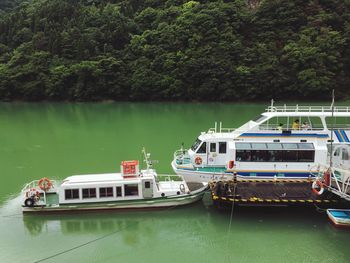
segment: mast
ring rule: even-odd
[[[331,128],[331,136],[330,153],[330,167],[334,166],[333,165],[332,161],[333,157],[333,136],[334,124],[333,126],[334,121],[333,121],[330,128]],[[332,120],[334,120],[334,96],[335,98],[334,93],[334,88],[332,91],[332,100],[331,109],[332,113],[331,117],[332,115]]]

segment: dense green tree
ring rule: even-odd
[[[257,100],[273,98],[278,99],[328,99],[333,89],[344,98],[349,98],[350,70],[350,0],[328,0],[271,0],[267,1],[257,0],[144,0],[27,0],[9,1],[3,0],[0,5],[0,100],[110,100]]]

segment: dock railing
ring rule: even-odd
[[[293,106],[289,106],[285,105],[283,106],[270,106],[265,110],[268,112],[332,112],[332,107],[330,106],[298,106],[300,105]],[[350,106],[337,106],[339,107],[334,107],[334,112],[349,112],[350,114]]]

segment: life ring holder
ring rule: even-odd
[[[41,178],[38,183],[39,188],[44,191],[46,192],[51,189],[52,185],[52,183],[49,178],[43,177],[45,178]]]
[[[315,193],[317,195],[322,195],[324,193],[325,187],[324,189],[324,184],[319,180],[317,180],[313,182],[312,185],[312,189],[313,193]]]
[[[197,165],[201,165],[202,163],[202,158],[198,156],[198,157],[195,158],[195,164]]]

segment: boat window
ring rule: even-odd
[[[269,161],[269,158],[268,151],[264,150],[253,150],[255,151],[251,151],[251,161],[256,162],[265,162]]]
[[[281,150],[270,150],[272,151],[268,151],[269,158],[269,162],[283,162],[284,160],[283,155],[283,151]]]
[[[99,188],[99,194],[100,198],[103,197],[113,197],[113,188],[111,187],[106,187],[102,188]]]
[[[194,151],[196,150],[201,143],[202,141],[201,140],[197,138],[197,139],[193,144],[191,147],[191,150]]]
[[[349,129],[350,127],[350,117],[347,117],[344,116],[340,117],[326,117],[326,122],[328,129]]]
[[[96,188],[88,188],[86,189],[82,189],[82,191],[83,199],[88,198],[96,198]]]
[[[269,119],[259,125],[259,129],[262,130],[278,130],[280,131],[285,130],[289,130],[291,127],[291,123],[290,125],[291,120],[288,119],[290,118],[277,116]]]
[[[121,197],[122,195],[122,187],[121,186],[117,186],[116,189],[116,195],[117,197]]]
[[[243,161],[241,162],[251,161],[251,151],[249,150],[237,150],[236,153],[236,161]]]
[[[339,156],[340,154],[340,150],[342,149],[338,148],[334,153],[334,156]]]
[[[252,145],[251,143],[252,149],[259,150],[266,150],[267,148],[266,144],[264,143],[252,143]]]
[[[210,143],[210,152],[216,152],[216,143]]]
[[[197,151],[197,153],[206,153],[206,142],[203,142],[202,144]]]
[[[66,189],[65,192],[65,198],[66,200],[73,199],[79,199],[79,189]]]
[[[298,148],[301,149],[308,149],[312,150],[314,149],[314,145],[311,143],[300,143],[299,145],[298,143]]]
[[[298,152],[296,151],[290,150],[286,150],[288,151],[284,151],[283,161],[288,162],[293,162],[298,161]]]
[[[226,153],[227,151],[227,143],[225,142],[219,142],[219,153]]]
[[[348,152],[346,148],[345,150],[343,147],[342,152],[342,160],[348,160],[349,158]]]
[[[150,188],[150,183],[151,182],[147,181],[145,183],[145,188],[148,189]]]
[[[315,152],[311,150],[236,150],[236,161],[247,162],[314,162],[314,158]]]
[[[300,123],[301,123],[301,127],[303,130],[303,123],[304,125],[305,121],[310,128],[308,129],[315,130],[322,130],[324,129],[323,124],[320,117],[312,116],[314,117],[302,117]]]
[[[137,196],[139,195],[138,190],[138,184],[128,184],[124,185],[124,190],[125,196]]]
[[[290,150],[298,149],[298,145],[295,143],[284,143],[282,144],[283,148],[283,149]]]
[[[282,150],[282,144],[280,143],[267,143],[267,148],[270,150]]]
[[[315,152],[313,151],[298,151],[298,161],[301,162],[314,162],[314,158]]]
[[[236,149],[239,150],[246,150],[251,149],[251,144],[249,143],[236,143]]]

